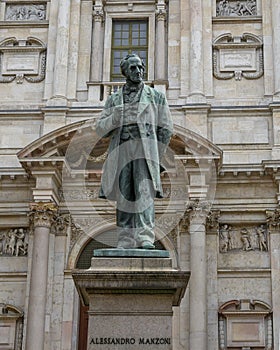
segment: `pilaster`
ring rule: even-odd
[[[204,68],[203,51],[203,0],[190,0],[190,31],[191,35],[190,42],[190,91],[187,100],[188,103],[205,103],[204,84],[203,79],[204,77],[203,72]]]
[[[76,100],[77,83],[78,67],[79,45],[80,24],[81,18],[81,0],[71,0],[71,12],[70,21],[69,44],[69,60],[68,64],[67,85],[67,96],[69,100]]]
[[[271,8],[272,30],[272,37],[273,55],[274,77],[274,101],[280,102],[280,44],[279,40],[280,32],[280,25],[279,21],[280,13],[280,5],[279,1],[278,1],[273,0],[271,4]]]
[[[102,44],[103,38],[102,24],[104,20],[103,5],[101,0],[97,0],[93,8],[93,29],[92,44],[91,61],[91,65],[90,82],[101,82],[102,78],[102,71],[103,43]]]
[[[64,106],[67,105],[67,83],[68,85],[67,77],[69,46],[70,19],[71,0],[59,0],[58,9],[57,34],[56,41],[55,62],[54,66],[53,85],[53,94],[51,98],[48,102],[48,105]]]
[[[93,31],[91,47],[91,60],[90,81],[91,85],[88,85],[88,92],[89,90],[88,97],[89,101],[92,101],[96,105],[100,105],[100,98],[101,86],[103,71],[102,56],[103,58],[103,47],[104,33],[103,24],[104,18],[103,5],[101,0],[97,0],[93,8]]]
[[[155,80],[154,84],[157,89],[165,92],[166,84],[167,84],[166,77],[166,31],[165,27],[166,17],[167,16],[165,0],[158,0],[156,7],[156,31],[155,54]]]
[[[273,322],[273,328],[274,348],[278,349],[280,345],[280,336],[279,332],[280,326],[280,320],[279,316],[280,312],[280,259],[280,209],[278,208],[273,211],[270,210],[266,212],[269,231],[271,256],[271,273],[272,295],[272,300]]]
[[[206,247],[206,230],[205,228],[207,215],[210,209],[210,202],[195,200],[189,203],[187,210],[189,218],[189,230],[191,246],[190,249],[190,265],[191,269],[190,288],[190,324],[189,347],[191,349],[207,350],[207,280]]]
[[[208,349],[219,349],[218,337],[217,316],[217,311],[219,307],[218,294],[218,238],[219,228],[220,210],[212,210],[207,214],[206,227],[206,242],[207,250],[206,254],[207,268],[207,325],[207,333]]]
[[[27,322],[26,341],[26,349],[35,349],[42,350],[44,349],[45,327],[45,312],[47,297],[48,267],[49,247],[49,237],[50,231],[57,209],[56,205],[52,202],[30,203],[30,220],[34,235],[32,256],[31,273],[29,297]]]

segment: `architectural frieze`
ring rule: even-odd
[[[245,251],[243,252],[256,251],[266,252],[269,250],[268,241],[268,235],[269,233],[266,224],[256,225],[237,225],[221,224],[219,230],[219,240],[220,252],[223,253],[236,252]]]
[[[8,21],[41,21],[46,20],[46,2],[39,4],[34,4],[24,3],[20,4],[14,3],[9,3],[6,5],[5,20]]]
[[[231,0],[218,0],[216,6],[216,15],[217,17],[222,16],[245,17],[250,16],[256,16],[257,14],[257,7],[256,0],[245,0],[241,1]]]
[[[28,252],[28,246],[29,230],[25,228],[13,228],[9,229],[1,229],[0,232],[0,256],[12,256],[16,257],[21,256],[27,256]]]

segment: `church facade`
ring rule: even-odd
[[[280,350],[280,55],[280,2],[271,0],[136,0],[0,0],[0,318],[0,350],[87,350],[87,306],[81,303],[71,275],[73,269],[89,269],[93,249],[116,246],[115,203],[98,198],[103,163],[107,156],[108,139],[99,139],[95,131],[95,121],[102,111],[107,97],[124,84],[119,68],[120,59],[129,53],[136,52],[146,64],[145,83],[166,94],[174,124],[174,132],[164,161],[167,169],[162,175],[164,198],[155,200],[157,248],[169,251],[174,268],[192,273],[187,290],[179,308],[174,306],[173,350],[252,350],[259,349]]]

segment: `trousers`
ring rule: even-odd
[[[118,167],[119,171],[118,186],[117,206],[116,215],[117,225],[119,229],[118,248],[135,248],[140,247],[143,242],[149,242],[153,243],[155,239],[154,228],[155,215],[154,204],[154,189],[146,160],[144,156],[143,148],[141,139],[130,139],[121,141],[120,147],[120,154]]]

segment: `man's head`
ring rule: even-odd
[[[145,69],[145,67],[144,63],[137,54],[129,54],[121,60],[120,65],[122,74],[126,77],[127,80],[132,82],[133,83],[139,83],[142,81]]]

